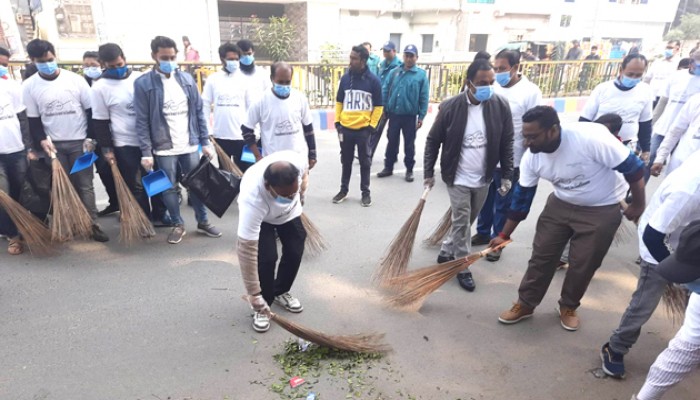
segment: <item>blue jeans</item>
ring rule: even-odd
[[[650,178],[650,169],[654,162],[659,148],[665,137],[657,134],[653,134],[651,138],[650,151],[649,161],[648,165],[644,168],[644,178],[646,184]]]
[[[385,169],[389,170],[393,170],[394,163],[397,161],[400,143],[401,134],[403,131],[404,143],[404,163],[407,171],[412,172],[415,162],[415,150],[416,128],[417,119],[415,115],[400,115],[390,114],[389,118],[387,135],[388,137],[388,142],[385,154]]]
[[[26,176],[28,163],[26,157],[26,152],[23,150],[9,154],[0,154],[0,189],[6,193],[14,200],[19,202],[22,189]],[[0,233],[4,234],[11,238],[18,236],[17,228],[6,212],[0,206]]]
[[[504,196],[502,196],[497,192],[501,185],[502,174],[500,169],[494,170],[493,179],[489,187],[487,197],[478,217],[477,226],[477,233],[483,235],[487,235],[493,238],[501,232],[507,219],[507,213],[511,204],[513,188]],[[515,168],[512,184],[514,188],[517,183],[519,178],[519,168]]]
[[[184,176],[195,168],[199,162],[199,152],[191,152],[193,153],[171,156],[155,156],[156,162],[160,169],[164,171],[174,186],[163,193],[163,200],[174,225],[185,225],[181,215],[176,186],[178,185],[177,172],[179,163],[180,171]],[[208,222],[206,209],[202,202],[193,194],[188,191],[188,196],[191,201],[192,207],[194,210],[196,219],[199,224],[207,224]]]

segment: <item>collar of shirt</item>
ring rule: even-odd
[[[174,77],[175,73],[176,72],[171,73],[169,78],[166,74],[165,74],[154,67],[154,70],[158,76],[159,75],[162,79],[166,80]]]

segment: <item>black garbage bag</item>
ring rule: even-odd
[[[52,170],[51,166],[46,159],[29,160],[27,174],[22,189],[20,199],[20,203],[28,210],[40,219],[45,220],[50,207]]]
[[[182,178],[181,183],[193,194],[208,208],[216,215],[221,218],[231,204],[239,194],[241,178],[226,171],[221,170],[212,165],[207,157],[203,156],[200,160],[199,165]]]

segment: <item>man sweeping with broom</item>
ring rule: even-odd
[[[556,110],[547,106],[537,106],[523,114],[523,136],[527,150],[520,165],[520,181],[515,187],[512,203],[503,231],[489,243],[494,247],[507,241],[519,223],[527,217],[537,189],[537,181],[542,177],[553,184],[554,190],[538,220],[533,246],[533,252],[519,289],[519,299],[511,308],[500,315],[499,322],[506,324],[513,324],[532,316],[548,289],[567,241],[571,238],[570,263],[562,289],[558,309],[562,327],[569,331],[576,331],[581,326],[576,311],[595,272],[600,266],[613,240],[621,221],[620,202],[626,194],[627,186],[617,173],[623,174],[631,189],[634,201],[623,213],[626,218],[635,222],[644,210],[643,162],[599,124],[584,122],[561,126]]]
[[[289,293],[297,274],[303,256],[306,233],[301,221],[302,207],[301,200],[303,196],[302,179],[308,168],[307,159],[294,151],[287,150],[271,154],[263,158],[247,170],[241,183],[241,190],[238,198],[239,216],[237,252],[244,284],[252,307],[255,312],[253,316],[253,329],[258,332],[266,332],[270,326],[270,306],[274,302],[279,304],[289,311],[296,313],[303,311],[301,303]],[[278,267],[277,236],[280,240],[282,245],[282,256]]]

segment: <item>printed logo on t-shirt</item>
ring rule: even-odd
[[[345,91],[345,97],[343,107],[343,111],[372,111],[373,107],[372,98],[372,94],[369,92],[358,90],[351,89]]]
[[[463,148],[472,149],[480,149],[486,147],[487,143],[486,137],[482,131],[477,131],[473,133],[465,135],[463,143]]]
[[[163,112],[165,116],[175,116],[180,115],[187,114],[188,110],[187,105],[187,101],[186,99],[177,103],[172,100],[165,102],[163,106]]]
[[[558,179],[552,182],[552,184],[563,190],[573,190],[590,184],[592,181],[584,179],[586,178],[582,173],[572,178],[564,178]]]
[[[13,108],[10,103],[7,103],[7,104],[0,106],[0,120],[4,120],[11,119],[15,117],[15,115],[13,112]]]
[[[56,116],[76,114],[76,107],[73,102],[73,100],[65,100],[67,101],[59,100],[53,100],[46,105],[46,109],[43,115],[47,117]]]
[[[236,95],[221,94],[217,97],[216,106],[219,107],[240,107],[240,103],[241,101],[240,96]]]
[[[136,115],[133,101],[131,102],[129,102],[125,107],[129,116],[134,116]]]
[[[296,131],[292,122],[288,120],[286,120],[275,125],[275,136],[284,136],[293,135],[297,132]]]

